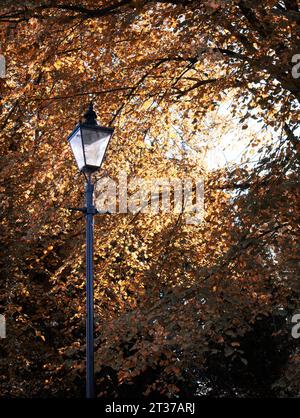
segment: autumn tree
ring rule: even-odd
[[[121,168],[129,177],[203,177],[205,184],[205,220],[198,225],[188,225],[183,214],[123,214],[98,216],[95,227],[96,371],[98,396],[195,394],[198,377],[210,378],[232,396],[230,379],[242,386],[248,378],[261,394],[275,384],[274,389],[290,395],[286,386],[275,385],[282,376],[281,369],[294,349],[286,322],[298,306],[299,290],[298,220],[299,216],[299,146],[298,131],[300,83],[294,68],[299,42],[299,5],[297,1],[218,0],[214,1],[173,0],[143,1],[11,1],[1,2],[0,31],[1,52],[6,58],[7,75],[1,81],[1,186],[2,223],[1,299],[8,324],[8,338],[1,341],[1,396],[70,396],[83,393],[84,345],[84,251],[83,218],[70,213],[67,207],[81,205],[83,178],[77,173],[66,139],[89,100],[93,99],[100,122],[116,128],[102,172],[96,175],[116,179]],[[215,146],[218,125],[221,133],[229,126],[239,126],[249,140],[243,163],[209,170],[204,155]],[[256,375],[253,336],[261,336],[260,352],[273,344],[284,353],[271,364],[272,372],[268,377]],[[221,112],[230,103],[231,117],[225,124]],[[261,124],[260,134],[250,135],[251,125]],[[299,378],[292,381],[294,395],[299,387]],[[295,353],[291,361],[300,366]]]

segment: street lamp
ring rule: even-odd
[[[93,105],[91,102],[88,109],[84,116],[86,120],[78,124],[68,138],[69,143],[73,152],[76,162],[80,171],[84,173],[86,178],[85,199],[86,206],[83,208],[71,208],[71,210],[77,210],[83,212],[86,218],[86,398],[94,398],[94,345],[93,326],[94,318],[93,273],[93,215],[99,213],[93,204],[93,197],[94,187],[91,176],[94,172],[100,169],[107,147],[113,133],[113,128],[102,127],[97,124],[96,118],[96,114],[93,109]]]

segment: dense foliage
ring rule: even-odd
[[[98,396],[187,395],[236,396],[259,395],[298,396],[300,391],[298,341],[290,337],[290,317],[299,307],[299,140],[298,135],[300,79],[292,76],[293,56],[299,52],[299,3],[295,0],[206,0],[25,1],[1,1],[0,24],[1,53],[6,57],[7,76],[0,80],[1,110],[1,241],[2,245],[0,299],[7,322],[7,338],[0,341],[0,396],[82,396],[84,389],[85,305],[84,218],[66,209],[82,204],[83,178],[78,174],[66,138],[92,97],[101,123],[114,126],[115,132],[101,174],[116,178],[121,168],[129,177],[205,177],[205,221],[198,225],[188,225],[183,214],[123,214],[98,216],[95,220],[95,281],[96,375]],[[249,139],[244,162],[211,170],[205,163],[205,153],[216,145],[215,134],[229,127],[240,126],[243,135]],[[219,110],[229,104],[232,113],[228,121]],[[250,127],[261,123],[261,133],[252,136]],[[249,163],[252,154],[256,163]]]

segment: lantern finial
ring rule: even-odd
[[[97,116],[93,108],[93,103],[92,100],[89,104],[88,110],[84,115],[85,121],[84,123],[88,125],[97,125],[96,116],[97,118]]]

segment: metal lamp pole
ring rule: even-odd
[[[94,398],[94,297],[93,274],[93,251],[94,229],[94,215],[99,214],[109,214],[110,212],[106,211],[102,212],[97,210],[93,203],[94,185],[91,178],[91,172],[86,177],[87,180],[85,188],[85,202],[86,206],[83,208],[68,208],[72,211],[80,211],[85,214],[86,222],[86,398]]]
[[[86,398],[94,398],[94,300],[93,277],[93,250],[94,220],[93,218],[95,214],[99,213],[93,203],[94,183],[93,185],[90,172],[86,177],[87,180],[85,188],[85,202],[86,206],[83,208],[77,208],[69,207],[69,210],[74,211],[79,211],[85,213],[86,223]]]
[[[94,186],[91,180],[91,175],[88,175],[85,192],[86,204],[85,212],[86,222],[86,398],[94,398],[94,329],[94,302],[93,279],[93,225],[94,221],[93,217],[97,212],[97,211],[93,204],[93,198]]]

